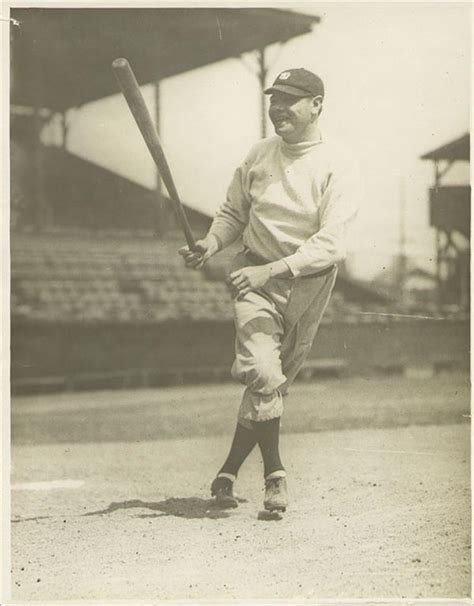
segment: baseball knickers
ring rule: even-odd
[[[265,421],[282,416],[283,410],[283,399],[302,366],[312,344],[335,283],[337,272],[336,265],[321,272],[300,278],[270,279],[263,288],[248,293],[240,300],[234,299],[234,319],[236,331],[235,360],[232,369],[232,377],[246,386],[238,415],[240,424],[250,427],[250,421]],[[232,271],[246,266],[259,264],[253,255],[244,251],[238,254],[234,260]]]

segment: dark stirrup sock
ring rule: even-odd
[[[268,421],[259,422],[251,421],[254,429],[263,459],[264,467],[264,477],[266,478],[275,471],[284,471],[279,452],[279,442],[280,418],[275,418]]]
[[[230,451],[227,458],[218,475],[221,474],[230,474],[234,476],[237,476],[239,469],[256,444],[257,440],[256,435],[253,429],[249,429],[238,423],[237,424]]]

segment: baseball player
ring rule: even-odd
[[[257,443],[263,459],[265,486],[264,508],[270,511],[284,511],[288,505],[286,472],[279,453],[280,422],[288,390],[309,352],[335,283],[338,263],[344,259],[347,228],[355,218],[361,197],[358,175],[343,150],[322,136],[318,124],[324,98],[324,84],[316,74],[302,68],[284,70],[264,93],[270,95],[269,115],[277,135],[259,141],[236,170],[229,187],[226,201],[219,210],[206,236],[197,242],[198,252],[191,252],[187,246],[179,250],[187,267],[198,269],[212,256],[242,236],[243,249],[234,259],[228,282],[232,293],[236,338],[232,376],[245,386],[230,452],[211,485],[211,493],[220,507],[231,508],[239,506],[233,488],[240,467]]]

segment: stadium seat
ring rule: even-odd
[[[80,320],[84,322],[111,321],[167,322],[182,319],[232,321],[232,311],[229,291],[222,280],[227,274],[227,261],[215,260],[220,272],[218,280],[212,271],[191,271],[186,269],[177,251],[182,242],[165,242],[149,238],[141,240],[114,234],[65,233],[59,230],[48,235],[15,234],[11,243],[11,265],[12,289],[11,304],[12,316],[42,320]],[[361,321],[360,306],[346,301],[341,293],[335,291],[323,321],[327,322],[342,318],[349,322]]]

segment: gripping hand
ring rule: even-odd
[[[191,251],[187,245],[179,249],[178,253],[183,257],[186,267],[192,269],[199,269],[206,263],[208,259],[219,251],[219,244],[216,238],[213,235],[209,235],[204,238],[196,242],[196,251]]]

